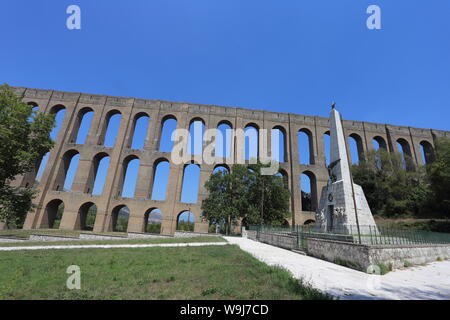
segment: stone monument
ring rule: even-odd
[[[323,231],[332,231],[337,233],[350,234],[366,234],[378,232],[375,222],[361,186],[354,184],[351,175],[348,154],[343,129],[341,117],[333,103],[330,115],[330,163],[328,167],[329,178],[327,186],[323,187],[317,212],[316,213],[316,229]]]

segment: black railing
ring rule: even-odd
[[[340,227],[327,228],[315,225],[308,226],[299,225],[287,227],[261,226],[249,226],[248,230],[252,231],[257,231],[257,240],[261,233],[287,236],[287,235],[297,237],[297,242],[300,248],[305,239],[312,238],[324,239],[354,243],[368,245],[393,245],[397,246],[406,245],[420,245],[443,244],[450,244],[450,234],[446,233],[440,233],[427,231],[406,229],[397,229],[385,227],[367,226],[359,226],[359,233],[357,227],[353,225],[349,225]]]

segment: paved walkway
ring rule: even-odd
[[[63,249],[76,249],[109,248],[139,248],[162,247],[188,247],[205,246],[214,245],[218,246],[223,245],[228,245],[228,242],[193,242],[189,243],[172,243],[150,244],[119,244],[97,245],[57,245],[35,246],[28,246],[6,247],[0,247],[0,251],[8,251],[31,250],[40,250]]]
[[[260,260],[270,265],[278,265],[288,270],[298,279],[303,279],[316,288],[343,299],[450,299],[450,261],[434,262],[424,266],[412,267],[400,270],[396,270],[382,276],[378,275],[371,275],[322,260],[244,238],[230,237],[225,237],[230,243],[239,245],[241,249],[248,252]]]

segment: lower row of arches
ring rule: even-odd
[[[95,223],[97,216],[97,207],[93,202],[88,202],[80,206],[78,211],[79,219],[79,224],[77,229],[81,230],[90,231],[94,230]],[[64,214],[64,202],[59,199],[54,199],[48,203],[45,209],[48,224],[48,228],[54,229],[58,229]],[[127,232],[130,218],[130,209],[125,205],[118,205],[112,211],[112,232]],[[163,214],[158,208],[149,208],[144,215],[144,233],[150,233],[159,234],[161,229]],[[184,210],[179,213],[177,217],[177,221],[176,230],[181,231],[194,231],[195,222],[196,222],[195,214],[188,210]],[[309,219],[304,222],[305,225],[311,224],[316,221]],[[283,226],[290,226],[289,220],[285,220]],[[241,222],[242,226],[247,226],[245,219]]]
[[[79,221],[75,229],[90,231],[94,230],[97,217],[97,206],[92,202],[88,202],[81,205],[77,213]],[[63,218],[65,206],[63,201],[59,199],[54,199],[49,202],[45,208],[45,220],[43,225],[47,226],[52,229],[58,229]],[[111,212],[111,221],[112,231],[117,232],[127,232],[130,218],[130,209],[125,205],[118,205]],[[160,233],[162,224],[163,214],[159,208],[150,208],[145,212],[143,226],[144,224],[143,232],[148,233]],[[195,214],[187,209],[179,213],[177,217],[177,223],[176,230],[185,231],[194,231],[194,227],[196,220]]]

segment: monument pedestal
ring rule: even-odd
[[[361,186],[353,184],[357,209],[358,221],[356,219],[356,215],[354,206],[353,193],[350,183],[346,183],[342,180],[323,187],[318,209],[316,215],[316,227],[324,231],[331,231],[344,234],[357,234],[357,224],[359,224],[360,232],[368,234],[378,232],[375,222]]]

